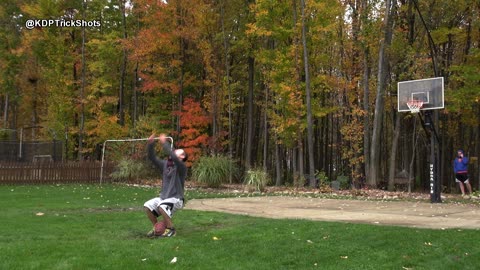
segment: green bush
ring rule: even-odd
[[[130,159],[132,158],[123,158],[116,167],[114,171],[110,176],[115,180],[119,181],[123,181],[136,180],[144,178],[151,178],[154,174],[153,169],[147,165],[145,161]]]
[[[227,157],[221,156],[213,156],[211,157],[201,157],[193,166],[192,170],[193,178],[199,182],[206,184],[209,187],[215,188],[220,186],[225,183],[229,180],[230,169],[234,178],[238,172],[238,168],[233,160]]]
[[[251,169],[246,172],[244,182],[247,186],[255,190],[260,192],[264,191],[266,186],[267,186],[270,181],[270,178],[268,174],[264,170],[260,169]]]
[[[0,140],[8,140],[12,138],[12,133],[11,133],[12,131],[4,129],[0,129]]]
[[[350,189],[350,182],[349,177],[344,175],[341,175],[337,177],[337,181],[339,181],[340,185],[340,189],[345,190]]]
[[[324,171],[319,171],[317,170],[315,174],[315,178],[319,181],[318,182],[319,187],[328,186],[330,186],[330,180]]]

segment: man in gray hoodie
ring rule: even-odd
[[[170,237],[175,236],[176,232],[172,220],[173,214],[179,209],[183,208],[184,200],[184,186],[187,170],[185,163],[188,157],[187,153],[182,149],[177,149],[173,150],[171,146],[167,143],[167,138],[165,134],[160,134],[158,138],[164,150],[168,155],[168,160],[160,160],[155,154],[155,133],[149,137],[147,147],[148,157],[159,170],[162,174],[162,187],[160,196],[145,202],[144,207],[147,216],[154,228],[146,235],[150,237],[155,236],[155,224],[158,222],[157,217],[162,216],[166,228],[161,237]]]

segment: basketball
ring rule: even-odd
[[[161,221],[156,223],[154,227],[155,235],[158,236],[159,236],[163,234],[166,228],[166,225],[164,221],[163,220]]]

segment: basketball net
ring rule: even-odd
[[[419,113],[419,112],[422,107],[424,102],[419,100],[410,100],[406,103],[412,114],[413,113]]]

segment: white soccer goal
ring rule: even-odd
[[[100,184],[103,184],[104,176],[104,171],[106,156],[107,155],[109,161],[118,161],[125,156],[134,157],[138,159],[145,159],[146,155],[145,143],[149,138],[139,138],[137,139],[113,139],[107,140],[103,143],[102,150],[101,164],[100,177]],[[173,137],[167,137],[171,142],[172,150],[173,148]],[[155,140],[159,140],[156,136]]]

